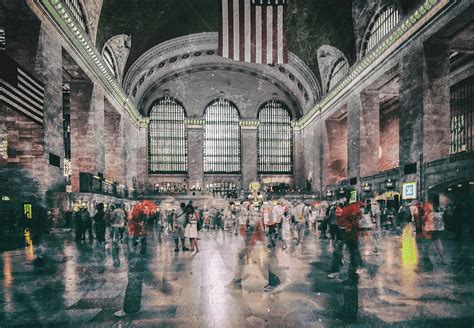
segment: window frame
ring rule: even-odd
[[[186,111],[184,105],[175,98],[166,96],[156,100],[150,107],[148,115],[150,122],[147,129],[147,169],[149,175],[158,174],[187,174],[189,169],[188,162],[188,130],[185,122],[186,116]],[[152,154],[152,124],[156,123],[157,125],[162,124],[169,124],[169,122],[174,122],[182,126],[182,131],[184,136],[176,138],[171,138],[171,147],[176,140],[182,140],[182,144],[180,148],[184,148],[184,154],[174,154],[174,156],[181,156],[185,160],[175,163],[171,160],[167,162],[152,161],[152,156],[160,156],[160,153]],[[167,101],[171,102],[176,106],[182,110],[182,119],[178,119],[174,116],[175,119],[164,119],[154,120],[152,117],[157,106],[162,105],[161,103]],[[152,170],[152,164],[161,165],[184,165],[184,169],[180,170],[174,169]],[[176,133],[177,130],[173,132],[173,137]],[[159,127],[156,128],[159,132]],[[159,136],[157,132],[156,137]],[[156,149],[162,148],[161,146]]]
[[[294,131],[293,127],[291,123],[293,118],[292,114],[288,107],[284,102],[277,100],[270,100],[261,105],[258,111],[258,120],[259,124],[257,132],[257,173],[260,175],[264,174],[273,175],[292,175],[294,172]],[[290,170],[262,170],[262,160],[264,155],[261,154],[261,149],[260,144],[262,139],[261,134],[261,130],[263,126],[268,123],[263,122],[261,117],[262,111],[268,108],[271,103],[276,103],[280,105],[279,109],[283,110],[288,116],[289,121],[286,123],[279,122],[270,124],[288,125],[289,129],[290,141],[289,150],[290,166]],[[268,165],[278,165],[278,163],[271,163]],[[278,140],[287,140],[282,138]],[[278,155],[270,155],[274,157]],[[287,165],[285,162],[283,165]]]
[[[208,175],[219,174],[230,175],[237,174],[241,174],[242,170],[242,143],[241,136],[240,117],[240,113],[238,107],[231,101],[227,99],[223,98],[219,98],[210,102],[206,107],[204,112],[203,147],[203,170],[204,174]],[[218,170],[220,169],[212,170],[207,168],[208,165],[216,166],[219,165],[233,165],[228,163],[221,163],[217,162],[211,163],[206,163],[207,158],[211,155],[206,155],[207,143],[210,139],[208,139],[206,135],[207,133],[208,121],[207,117],[209,110],[213,108],[213,106],[219,102],[223,102],[230,106],[230,108],[234,110],[236,116],[236,120],[233,124],[237,127],[237,133],[238,137],[232,139],[237,140],[238,148],[237,154],[238,158],[238,170]],[[215,157],[221,156],[223,157],[234,158],[234,156],[222,155],[213,155]],[[209,124],[210,127],[214,126],[215,127],[222,125],[220,124]],[[232,142],[230,142],[229,146],[232,146]],[[226,124],[230,126],[232,124]],[[230,163],[234,163],[231,160]],[[218,139],[213,139],[216,141]]]
[[[87,33],[85,34],[89,34],[88,20],[86,15],[82,1],[78,0],[64,0],[63,2],[76,21],[78,22],[80,27]]]
[[[401,21],[401,10],[397,6],[393,5],[388,5],[380,8],[376,14],[372,17],[365,32],[363,40],[361,56],[362,57],[366,56],[369,52],[376,48],[378,44],[386,38],[395,28]],[[391,21],[391,29],[384,31],[383,27],[385,22],[390,21],[393,16],[397,15],[396,19]],[[383,20],[381,23],[379,23],[380,19],[388,12],[390,12]],[[375,41],[370,43],[370,41],[373,36],[375,36]],[[376,29],[373,28],[378,25]]]

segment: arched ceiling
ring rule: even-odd
[[[108,38],[118,34],[129,34],[132,38],[132,46],[126,67],[126,71],[141,55],[154,46],[174,38],[200,32],[214,32],[218,30],[218,13],[217,0],[104,0],[99,25],[97,40],[97,45],[100,50]],[[355,46],[352,22],[352,0],[339,0],[335,1],[321,0],[290,0],[289,8],[288,35],[288,49],[295,54],[307,64],[319,79],[316,50],[323,44],[328,44],[341,49],[352,63],[355,58]]]
[[[246,118],[255,118],[259,103],[273,99],[281,99],[292,111],[293,117],[299,118],[306,112],[312,108],[321,95],[321,87],[310,70],[299,58],[290,52],[288,64],[278,65],[264,65],[245,63],[223,58],[217,55],[218,34],[214,33],[199,33],[173,39],[152,47],[136,60],[127,72],[123,82],[123,86],[126,93],[141,112],[146,115],[151,103],[167,93],[183,102],[192,99],[193,105],[187,104],[186,109],[195,106],[197,99],[210,101],[217,97],[232,95],[233,101],[239,104],[239,108],[244,109]],[[191,111],[193,115],[202,116],[199,106]]]

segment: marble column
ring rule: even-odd
[[[378,91],[365,91],[360,94],[361,109],[360,116],[360,176],[366,176],[375,174],[379,172],[378,164],[379,160],[380,134],[380,116],[379,93]]]
[[[253,125],[251,126],[241,126],[241,138],[242,160],[242,188],[248,189],[250,182],[257,180],[257,158],[258,154],[257,147],[257,137],[258,125]]]
[[[124,133],[123,129],[124,121],[120,113],[119,113],[112,107],[110,103],[106,102],[104,116],[104,126],[105,160],[105,169],[104,174],[107,179],[124,184],[125,182]]]
[[[352,178],[356,177],[357,179],[360,175],[360,170],[361,162],[360,164],[361,150],[361,136],[360,132],[361,122],[362,109],[361,98],[359,94],[355,93],[350,95],[348,100],[347,121],[347,157],[348,177]]]
[[[71,181],[73,193],[79,190],[79,173],[84,172],[94,174],[105,172],[104,124],[104,97],[102,88],[99,85],[86,82],[70,83],[71,89],[71,144],[72,174]]]
[[[449,47],[447,43],[441,42],[433,42],[424,44],[425,72],[424,76],[423,93],[423,160],[426,162],[449,156],[450,138],[450,70]]]
[[[204,125],[188,125],[187,129],[188,137],[188,185],[191,186],[203,186],[204,180],[203,151],[204,143],[203,136],[204,130]]]

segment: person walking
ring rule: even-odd
[[[185,237],[189,238],[190,242],[191,251],[196,251],[196,253],[199,252],[199,249],[197,241],[198,235],[198,227],[197,229],[198,217],[197,212],[195,211],[193,206],[189,204],[186,208],[186,213],[188,222],[185,229]]]
[[[173,222],[174,235],[175,245],[175,252],[179,252],[179,240],[181,240],[182,250],[183,251],[189,251],[189,250],[185,245],[185,234],[184,236],[186,221],[186,211],[187,211],[185,203],[181,203],[180,206],[180,211],[179,213],[174,215]]]
[[[93,218],[95,226],[96,236],[97,240],[101,243],[105,242],[106,224],[105,217],[104,204],[100,203],[96,205],[96,209],[97,211]]]
[[[285,210],[285,211],[282,216],[282,224],[281,235],[283,244],[282,247],[284,250],[287,249],[289,241],[290,241],[291,237],[291,217],[288,211]]]
[[[86,205],[82,204],[80,212],[81,224],[81,240],[85,241],[86,232],[88,232],[89,241],[90,239],[91,241],[94,237],[92,233],[92,220],[89,212]]]
[[[117,243],[115,242],[121,241],[122,243],[123,231],[125,228],[125,213],[121,207],[119,206],[121,205],[116,205],[114,210],[112,211],[111,216],[112,239],[112,242]]]
[[[308,217],[309,211],[306,205],[302,202],[295,207],[295,215],[297,236],[297,240],[296,244],[298,244],[303,243],[306,226],[306,218]]]

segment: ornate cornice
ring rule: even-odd
[[[122,89],[120,85],[109,70],[95,46],[86,33],[80,26],[65,4],[60,0],[35,0],[46,13],[62,35],[64,35],[69,44],[75,49],[80,57],[88,66],[98,79],[102,85],[122,107],[124,111],[128,113],[132,120],[137,126],[142,127],[148,125],[148,119],[142,116],[131,102]]]
[[[396,49],[412,37],[433,17],[438,13],[452,1],[448,0],[426,0],[423,4],[402,22],[375,47],[352,67],[347,75],[329,92],[322,99],[316,106],[302,117],[296,124],[296,126],[305,127],[313,121],[319,115],[330,108],[330,106],[342,98],[344,94],[372,70],[378,64],[389,56]]]
[[[217,56],[218,34],[214,33],[199,33],[177,38],[160,44],[150,49],[133,63],[126,75],[123,83],[125,91],[138,107],[141,98],[146,94],[151,81],[155,82],[178,71],[182,71],[186,68],[192,68],[196,66],[214,66],[218,65],[241,68],[247,71],[253,71],[285,85],[298,100],[302,111],[309,110],[321,95],[321,88],[310,69],[294,54],[289,53],[289,63],[282,65],[270,65],[252,64],[235,61]]]

